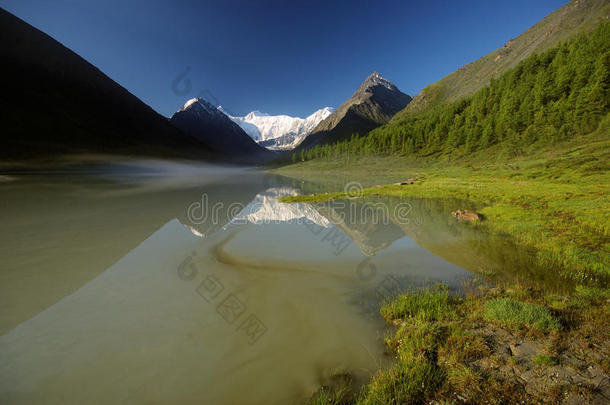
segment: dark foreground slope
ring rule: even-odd
[[[170,124],[166,118],[160,115],[88,62],[47,35],[0,8],[0,89],[0,158],[4,163],[40,158],[46,159],[67,154],[94,153],[140,155],[196,158],[209,158],[215,156],[207,145],[185,134]]]
[[[395,115],[394,120],[400,119],[412,114],[424,111],[439,105],[455,102],[464,97],[469,96],[489,84],[492,78],[496,78],[532,54],[541,52],[579,33],[590,31],[602,20],[607,20],[610,13],[610,2],[606,0],[573,0],[549,15],[516,38],[510,40],[502,47],[463,67],[423,89],[406,108]]]

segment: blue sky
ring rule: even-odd
[[[305,117],[322,106],[339,106],[371,71],[378,71],[405,92],[414,96],[424,87],[500,46],[564,4],[567,0],[492,0],[348,1],[324,1],[282,2],[278,1],[110,0],[99,1],[85,0],[4,0],[1,6],[51,36],[79,54],[163,115],[170,116],[186,99],[199,95],[223,106],[233,115],[243,115],[252,110]]]

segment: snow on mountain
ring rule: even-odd
[[[202,98],[191,98],[170,118],[170,122],[186,134],[203,142],[216,152],[240,159],[242,161],[258,160],[272,158],[273,154],[257,143],[237,124],[221,111]]]
[[[377,72],[373,72],[365,81],[361,86],[362,87],[367,88],[375,86],[375,85],[379,85],[383,86],[387,89],[393,91],[397,90],[397,87],[393,83],[386,79]]]
[[[202,98],[192,98],[187,101],[176,113],[191,110],[197,114],[205,114],[213,116],[219,116],[217,109],[214,108],[213,105],[208,102]]]
[[[261,145],[269,149],[278,150],[285,150],[292,149],[302,142],[320,122],[333,112],[333,107],[326,107],[317,111],[305,118],[293,117],[286,115],[277,115],[273,116],[259,111],[252,111],[243,117],[231,116],[220,106],[217,108],[224,113],[237,124],[253,139]]]
[[[257,194],[257,196],[232,219],[231,224],[239,224],[252,223],[257,224],[291,222],[294,223],[302,223],[309,222],[325,228],[331,225],[330,221],[319,213],[312,205],[304,203],[283,203],[279,201],[279,198],[287,196],[293,196],[298,194],[295,189],[288,187],[280,187],[276,188],[269,188],[265,192]]]

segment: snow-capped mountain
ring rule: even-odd
[[[331,225],[330,221],[319,213],[312,205],[304,203],[283,203],[278,200],[282,197],[299,195],[295,189],[288,187],[281,187],[277,188],[269,188],[264,192],[257,195],[252,202],[245,207],[232,219],[231,224],[239,224],[252,223],[257,224],[289,222],[298,223],[312,223],[325,228]]]
[[[273,116],[259,111],[253,111],[243,117],[233,116],[229,115],[220,105],[218,109],[226,114],[231,120],[237,124],[254,140],[262,146],[274,150],[285,150],[292,149],[302,142],[320,122],[330,115],[333,111],[333,107],[326,107],[317,111],[305,118],[293,117],[286,115],[277,115]]]
[[[299,195],[296,189],[289,187],[272,187],[258,193],[247,205],[236,202],[231,204],[235,209],[241,205],[242,209],[238,213],[232,212],[230,208],[226,212],[219,210],[212,225],[201,224],[195,225],[184,219],[180,222],[194,235],[201,238],[208,237],[218,232],[223,231],[235,226],[250,224],[277,224],[282,223],[305,224],[314,224],[322,228],[332,227],[332,222],[324,216],[313,206],[307,203],[283,203],[278,200],[282,197]]]
[[[170,122],[187,134],[209,145],[217,152],[242,161],[271,158],[273,154],[253,141],[242,128],[211,104],[202,98],[194,98],[189,100],[170,118]]]

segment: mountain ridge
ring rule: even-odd
[[[555,46],[562,40],[568,39],[581,32],[592,30],[600,20],[607,19],[610,12],[610,3],[606,0],[573,0],[554,11],[518,36],[507,41],[503,46],[480,58],[463,66],[434,83],[427,86],[402,110],[393,117],[393,121],[415,114],[442,104],[448,104],[470,95],[489,84],[491,79],[498,77],[532,54],[540,52]]]
[[[238,125],[254,140],[262,146],[266,147],[273,150],[287,150],[292,149],[304,140],[318,124],[335,110],[331,107],[326,107],[319,109],[305,118],[295,117],[287,115],[272,115],[255,110],[242,117],[229,115],[220,105],[218,109],[223,112]]]
[[[242,156],[243,160],[252,162],[259,158],[264,160],[273,154],[257,144],[239,125],[234,122],[224,113],[203,98],[191,98],[183,106],[172,115],[170,122],[185,133],[200,141],[209,145],[214,150],[222,154]]]
[[[90,154],[111,154],[184,158],[195,159],[215,159],[214,153],[209,146],[186,135],[169,123],[169,121],[83,58],[48,35],[8,12],[0,8],[0,36],[3,40],[0,55],[2,61],[0,80],[3,90],[0,96],[0,119],[2,123],[0,155],[5,166],[15,162],[46,160],[56,160],[63,156]],[[36,100],[36,107],[33,111],[31,100]]]

